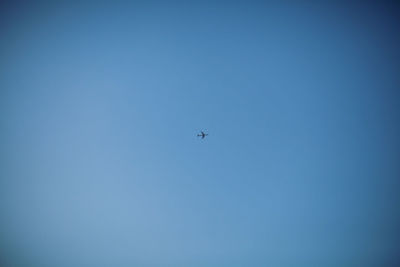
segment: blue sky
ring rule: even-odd
[[[137,2],[112,4],[103,2],[95,4],[2,3],[0,7],[1,56],[0,71],[1,145],[0,164],[0,238],[1,260],[10,266],[347,266],[394,266],[398,264],[400,215],[399,210],[399,155],[400,151],[399,84],[400,54],[399,7],[394,4],[351,3],[329,4],[307,2],[266,4],[245,2],[222,3],[151,3]],[[202,129],[210,135],[204,141],[195,136]]]

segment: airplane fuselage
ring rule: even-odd
[[[196,136],[203,138],[202,139],[206,138],[204,137],[208,135],[209,134],[205,134],[204,132],[201,132],[201,133]]]

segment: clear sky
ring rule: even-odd
[[[262,3],[151,2],[73,4],[15,3],[2,1],[0,8],[0,259],[4,266],[55,267],[106,266],[230,266],[345,266],[398,266],[400,246],[400,112],[399,108],[400,32],[400,8],[396,4],[380,3],[313,4],[309,2]],[[202,129],[210,134],[203,140],[195,136]]]

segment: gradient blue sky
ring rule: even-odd
[[[74,267],[79,266],[338,266],[398,266],[400,251],[400,125],[399,98],[400,42],[399,5],[384,3],[355,3],[329,4],[310,2],[264,4],[247,2],[219,3],[194,2],[65,4],[3,1],[0,7],[0,117],[1,121],[0,144],[0,247],[2,266]],[[209,131],[208,139],[200,140],[195,135],[202,129]]]

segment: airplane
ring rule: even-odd
[[[202,138],[202,139],[206,138],[204,137],[209,135],[207,134],[202,131],[201,132],[200,134],[197,134],[197,136]]]

